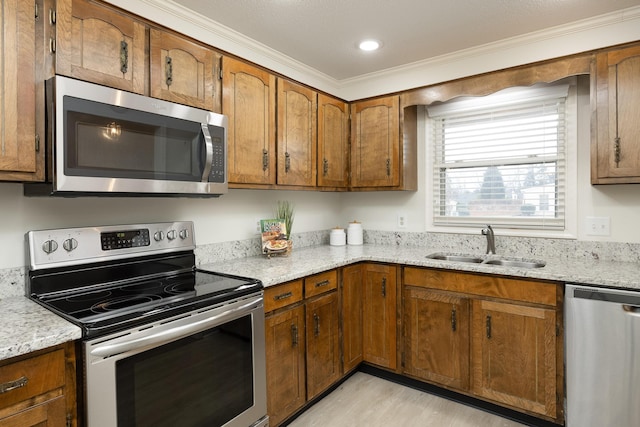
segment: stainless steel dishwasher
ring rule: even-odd
[[[617,290],[567,284],[565,296],[565,316],[566,382],[567,392],[566,427],[636,427],[640,425],[640,292]]]

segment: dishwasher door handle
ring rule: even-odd
[[[631,315],[637,316],[640,317],[640,306],[631,305],[625,304],[623,304],[622,307],[625,312]]]

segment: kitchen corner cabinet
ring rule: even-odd
[[[218,76],[219,64],[222,56],[212,49],[163,30],[150,28],[150,92],[153,97],[192,106],[210,111],[221,112],[221,91]]]
[[[363,280],[363,269],[362,264],[356,264],[342,268],[342,332],[343,340],[342,344],[343,352],[343,372],[348,373],[357,367],[363,360],[363,300],[362,296]]]
[[[318,126],[317,145],[318,156],[317,161],[317,187],[332,187],[340,189],[347,188],[349,180],[349,105],[345,102],[319,93],[318,99],[317,128]]]
[[[596,55],[595,89],[592,85],[592,108],[595,124],[592,128],[591,177],[592,184],[640,183],[640,44],[629,47],[601,52]]]
[[[409,267],[405,267],[403,284],[405,341],[405,362],[404,373],[443,386],[557,422],[562,420],[563,372],[562,339],[559,332],[562,328],[561,288],[557,284],[519,279]]]
[[[350,187],[355,188],[396,187],[400,185],[400,139],[399,116],[399,96],[390,96],[366,101],[356,102],[351,105],[351,139],[351,180]]]
[[[15,0],[5,0],[3,4],[1,41],[3,62],[0,71],[0,101],[2,106],[0,113],[0,180],[12,181],[35,180],[43,179],[44,174],[43,168],[38,168],[38,163],[43,163],[42,154],[37,152],[36,111],[36,77],[35,36],[36,32],[35,3]]]
[[[71,343],[11,359],[0,363],[0,383],[2,390],[0,397],[0,427],[64,427],[75,426],[77,421],[75,398],[75,360],[73,344]]]
[[[363,268],[363,293],[362,297],[363,317],[363,361],[371,363],[388,369],[395,370],[397,361],[396,346],[396,300],[396,267],[391,265],[364,263]]]
[[[342,374],[340,361],[338,296],[337,289],[337,270],[332,270],[302,279],[266,288],[265,293],[266,331],[267,405],[271,426],[276,426],[303,407],[306,402],[314,398],[340,379]]]
[[[316,183],[317,127],[317,92],[279,77],[276,82],[278,86],[277,97],[277,151],[278,155],[277,168],[277,185],[287,185],[314,187]]]
[[[145,24],[131,16],[102,4],[86,0],[57,0],[56,10],[55,69],[58,74],[140,94],[146,94],[147,71],[146,54],[147,28]]]
[[[222,62],[223,76],[222,89],[223,93],[222,112],[228,116],[228,180],[230,184],[275,184],[276,180],[276,77],[268,72],[243,62],[224,56]]]

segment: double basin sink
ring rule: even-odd
[[[480,264],[490,266],[497,266],[521,268],[543,268],[546,264],[544,261],[519,258],[503,257],[496,255],[492,255],[482,256],[462,254],[444,253],[434,253],[426,256],[430,259],[465,263]]]

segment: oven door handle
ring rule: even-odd
[[[123,342],[112,344],[99,345],[91,350],[90,354],[97,357],[107,358],[119,354],[144,347],[161,345],[186,336],[206,330],[215,325],[224,323],[241,312],[247,311],[252,307],[262,302],[263,296],[250,299],[246,304],[233,308],[199,321],[176,327],[143,337]]]

